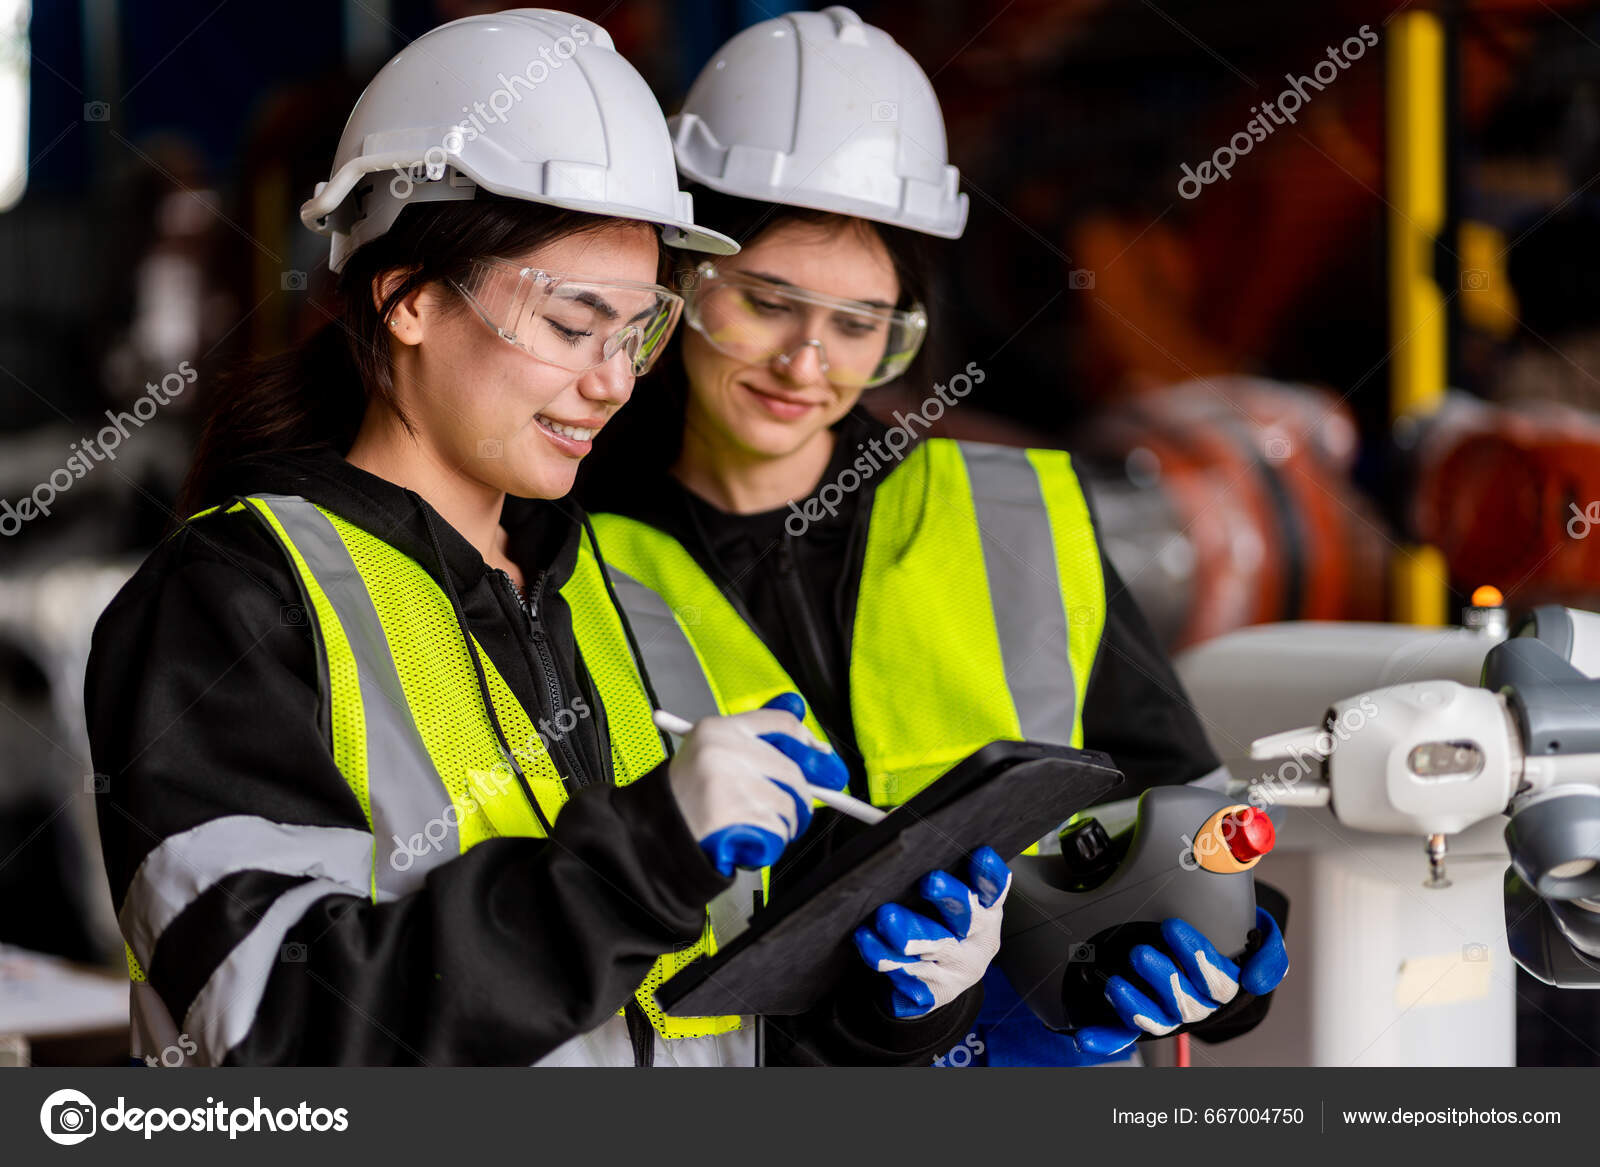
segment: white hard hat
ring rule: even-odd
[[[698,76],[679,114],[669,120],[680,173],[718,192],[752,199],[842,213],[949,238],[961,236],[969,207],[955,167],[948,165],[943,118],[931,84],[913,58],[882,30],[863,23],[852,10],[835,5],[820,12],[795,12],[751,26],[728,41]]]
[[[594,22],[549,9],[517,9],[461,19],[431,30],[407,46],[381,69],[358,100],[340,140],[331,176],[301,208],[301,220],[314,231],[333,236],[330,266],[337,273],[354,250],[387,231],[407,202],[472,199],[479,187],[498,195],[567,209],[658,224],[666,244],[693,250],[729,255],[739,249],[730,238],[694,225],[691,195],[679,190],[665,118],[643,78],[614,48],[610,36]]]

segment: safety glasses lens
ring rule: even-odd
[[[748,278],[703,276],[692,293],[689,323],[717,349],[746,363],[761,364],[795,353],[800,347],[819,341],[826,379],[838,385],[855,388],[882,385],[902,373],[921,345],[926,326],[920,311],[877,309]]]
[[[483,262],[474,264],[470,278],[457,286],[483,319],[502,337],[543,361],[571,371],[582,371],[602,365],[624,351],[635,376],[649,370],[674,329],[682,306],[681,298],[661,287],[617,282],[583,281],[548,273]]]

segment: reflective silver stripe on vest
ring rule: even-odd
[[[715,698],[692,646],[666,603],[658,594],[614,566],[606,564],[618,600],[637,641],[652,688],[665,710],[693,722],[719,713]]]
[[[693,722],[720,712],[697,655],[667,604],[658,594],[609,563],[607,567],[616,596],[637,641],[653,690],[665,710]],[[708,906],[713,933],[719,944],[726,944],[745,929],[762,885],[760,872],[739,870],[732,885],[714,898]]]
[[[170,923],[205,892],[228,876],[249,870],[324,878],[346,885],[354,893],[366,895],[373,858],[373,836],[366,831],[349,828],[284,824],[249,815],[230,815],[213,819],[164,840],[143,859],[130,884],[118,917],[121,931],[143,967],[149,970],[158,941]]]
[[[1070,741],[1075,718],[1075,688],[1055,545],[1038,477],[1024,450],[962,441],[958,444],[967,468],[984,553],[985,567],[1006,676],[1025,739],[1064,743]]]
[[[135,1059],[153,1058],[160,1059],[169,1049],[185,1050],[180,1043],[183,1037],[158,993],[148,981],[137,981],[130,984],[130,1052]]]
[[[312,504],[301,497],[262,494],[251,496],[266,503],[294,543],[338,616],[357,664],[365,725],[368,790],[377,856],[375,867],[379,892],[400,896],[420,886],[429,871],[461,854],[456,814],[444,812],[453,805],[415,724],[385,634],[366,585],[332,522]]]
[[[229,954],[213,972],[188,1009],[182,1026],[198,1046],[197,1058],[204,1064],[219,1066],[229,1050],[243,1040],[253,1025],[267,981],[280,959],[291,959],[294,954],[283,952],[284,937],[316,901],[328,895],[367,896],[366,886],[354,888],[327,880],[315,880],[287,890],[264,913],[259,923]]]
[[[761,870],[736,869],[733,884],[713,898],[708,907],[713,934],[719,947],[729,943],[746,929],[763,893],[763,879]]]

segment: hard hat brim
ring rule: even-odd
[[[686,219],[664,216],[656,211],[608,202],[532,195],[528,192],[485,181],[461,157],[451,157],[452,167],[472,183],[457,198],[469,200],[475,187],[503,197],[585,213],[649,223],[660,228],[663,242],[670,247],[716,255],[731,255],[741,250],[738,243],[727,236]],[[346,229],[335,221],[340,211],[366,176],[402,166],[414,165],[417,161],[408,151],[382,155],[368,155],[349,161],[329,182],[320,184],[312,198],[303,203],[299,213],[303,225],[319,235],[332,236]]]
[[[722,194],[754,201],[832,213],[871,221],[945,239],[958,239],[964,234],[968,212],[968,199],[964,193],[958,196],[956,213],[944,221],[909,218],[886,206],[805,189],[783,189],[772,187],[757,190],[738,183],[731,183],[684,166],[680,160],[679,171],[682,178]]]

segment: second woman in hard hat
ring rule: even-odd
[[[966,755],[995,739],[1036,739],[1107,750],[1135,788],[1218,777],[1218,764],[1166,658],[1099,546],[1087,502],[1066,453],[922,438],[931,423],[965,399],[985,376],[978,362],[938,372],[922,406],[885,427],[857,407],[863,392],[903,375],[930,328],[921,240],[962,234],[968,205],[946,156],[942,116],[927,77],[889,36],[840,7],[765,21],[737,35],[713,56],[672,124],[680,173],[698,185],[699,213],[742,242],[739,256],[687,264],[679,272],[689,326],[650,395],[599,455],[581,491],[595,518],[602,555],[618,575],[651,588],[676,615],[647,648],[663,661],[656,674],[686,678],[674,700],[709,711],[743,708],[768,686],[792,682],[812,703],[813,725],[850,765],[852,790],[882,806],[901,804]],[[990,1064],[1080,1064],[1126,1054],[1137,1037],[1198,1023],[1244,1029],[1287,968],[1276,922],[1262,911],[1260,951],[1241,969],[1212,950],[1161,953],[1142,979],[1124,967],[1105,968],[1123,1025],[1065,1036],[1044,1031],[1000,975],[987,976],[984,1019],[975,1032]],[[869,926],[856,937],[865,961],[882,969],[892,948]]]
[[[747,1018],[668,1018],[652,991],[713,939],[711,916],[749,911],[733,873],[770,864],[809,823],[808,785],[842,785],[839,760],[802,725],[792,696],[736,717],[703,717],[672,756],[652,723],[653,692],[578,514],[560,505],[579,461],[671,336],[682,299],[659,281],[660,242],[721,255],[735,245],[696,224],[675,180],[666,125],[648,89],[598,26],[559,12],[524,10],[452,22],[416,40],[371,81],[347,124],[331,176],[302,211],[307,224],[330,236],[340,291],[310,345],[220,390],[188,484],[179,526],[113,601],[97,625],[85,692],[103,848],[134,983],[134,1054],[212,1064],[751,1064],[756,1042]]]

